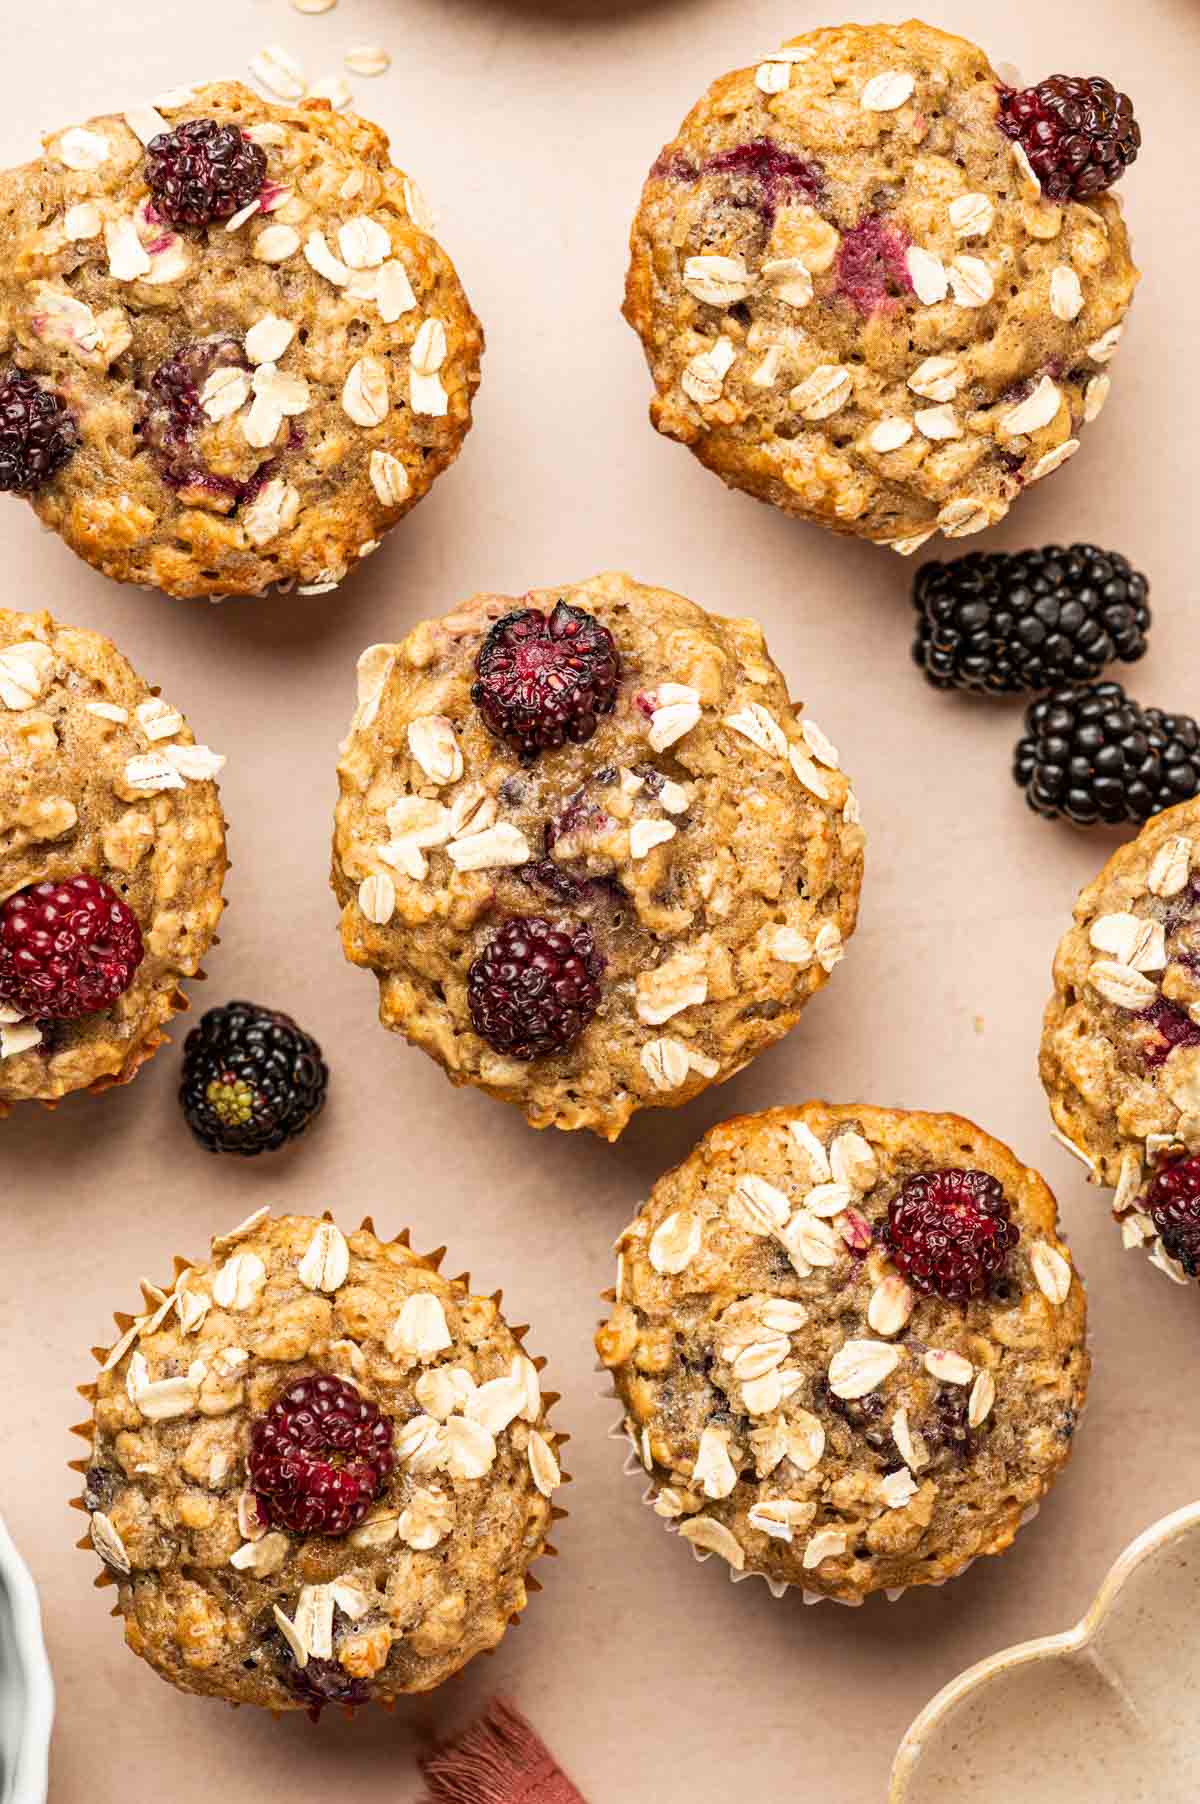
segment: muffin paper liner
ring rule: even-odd
[[[113,1350],[128,1336],[120,1357],[135,1344],[140,1330],[137,1324],[152,1320],[161,1309],[164,1320],[168,1302],[181,1275],[197,1263],[176,1254],[170,1283],[162,1288],[162,1296],[155,1295],[155,1287],[142,1280],[145,1311],[139,1317],[125,1312],[113,1312],[119,1338],[110,1348],[94,1347],[90,1350],[99,1367],[111,1358]],[[547,1539],[524,1572],[526,1602],[508,1618],[508,1629],[519,1627],[530,1596],[545,1589],[531,1568],[539,1559],[559,1557],[558,1549]],[[417,1258],[428,1270],[439,1271],[447,1250],[445,1245]],[[85,1441],[90,1450],[94,1442],[94,1423],[91,1418],[70,1428],[69,1432]],[[92,1581],[95,1589],[115,1588],[117,1580],[104,1562]],[[545,1424],[549,1424],[551,1413],[561,1398],[561,1392],[541,1391]],[[369,1698],[369,1705],[391,1712],[406,1695],[417,1697],[427,1694],[413,1693],[387,1699]],[[92,1382],[77,1386],[78,1394],[92,1407],[98,1397],[97,1385]],[[99,1558],[89,1531],[74,1545],[94,1559]],[[508,1324],[509,1331],[522,1349],[530,1324]],[[554,1524],[568,1518],[568,1510],[550,1500],[551,1533]],[[83,1477],[90,1465],[88,1457],[67,1461],[69,1471]],[[301,1714],[303,1707],[287,1711],[267,1706],[268,1713],[276,1720]],[[572,1436],[555,1428],[555,1453],[558,1457]],[[410,1249],[410,1230],[405,1229],[384,1244],[398,1244]],[[472,1656],[442,1683],[446,1684],[461,1679],[476,1656]],[[527,1355],[540,1378],[548,1363],[544,1355]],[[470,1291],[470,1273],[465,1271],[448,1282]],[[70,1507],[89,1516],[83,1497],[76,1494],[69,1499]],[[351,1719],[364,1708],[363,1704],[342,1707],[342,1715]],[[373,1219],[368,1215],[360,1222],[360,1230],[377,1234]],[[563,1468],[559,1458],[561,1486],[573,1483],[573,1476]],[[499,1310],[502,1303],[502,1289],[488,1294]],[[318,1723],[322,1708],[307,1710],[310,1720]],[[123,1616],[118,1603],[109,1612],[114,1619]],[[221,1700],[235,1710],[242,1707],[238,1701]],[[325,1210],[319,1220],[334,1221],[330,1211]],[[501,1643],[481,1651],[492,1656]],[[231,1237],[216,1235],[214,1241]]]

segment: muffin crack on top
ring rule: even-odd
[[[1074,923],[1060,941],[1053,965],[1054,992],[1046,1011],[1040,1058],[1041,1076],[1062,1141],[1088,1169],[1090,1181],[1113,1190],[1112,1208],[1127,1249],[1144,1248],[1154,1265],[1180,1284],[1200,1275],[1200,879],[1200,801],[1192,800],[1162,812],[1116,852],[1076,902]]]
[[[179,982],[197,974],[222,912],[226,859],[223,817],[215,781],[225,758],[194,739],[182,714],[142,680],[107,639],[41,615],[0,611],[0,1117],[18,1100],[54,1101],[71,1091],[127,1082],[162,1041],[162,1025],[187,1005]]]
[[[168,1287],[143,1284],[144,1312],[118,1317],[119,1339],[96,1353],[100,1374],[85,1390],[94,1415],[79,1431],[91,1445],[80,1462],[88,1536],[116,1590],[128,1646],[181,1690],[283,1710],[381,1702],[435,1687],[500,1640],[537,1585],[527,1569],[547,1548],[563,1437],[549,1425],[538,1369],[500,1314],[498,1298],[473,1295],[466,1277],[448,1280],[409,1248],[407,1235],[383,1243],[369,1222],[346,1236],[330,1218],[271,1217],[265,1207],[213,1243],[211,1260],[177,1265]]]
[[[753,620],[714,617],[686,599],[613,573],[519,598],[480,595],[443,619],[422,623],[400,644],[371,646],[359,661],[359,705],[341,755],[332,870],[347,958],[379,976],[381,1020],[431,1053],[452,1077],[519,1105],[535,1126],[588,1127],[614,1139],[640,1106],[683,1103],[781,1037],[842,957],[856,920],[863,842],[857,802],[830,738],[794,704]]]
[[[872,1592],[944,1581],[980,1555],[1004,1551],[1069,1456],[1089,1373],[1084,1290],[1057,1230],[1055,1201],[1041,1178],[992,1137],[957,1116],[811,1103],[735,1119],[711,1130],[681,1166],[664,1176],[619,1242],[612,1316],[598,1331],[597,1346],[624,1408],[623,1426],[652,1485],[646,1501],[701,1555],[717,1553],[733,1570],[853,1605]]]
[[[104,574],[186,596],[258,595],[271,586],[331,591],[452,463],[469,428],[483,339],[453,267],[433,236],[429,209],[413,182],[389,163],[387,138],[375,125],[319,102],[274,106],[235,82],[174,91],[157,102],[49,135],[39,160],[0,175],[0,360],[0,486],[26,495],[42,520]]]
[[[970,42],[914,22],[816,30],[714,83],[652,166],[633,227],[624,314],[642,340],[656,388],[650,418],[731,485],[802,517],[911,553],[936,533],[962,537],[999,521],[1027,485],[1057,469],[1079,449],[1081,427],[1099,415],[1136,279],[1118,201],[1106,189],[1136,157],[1140,138],[1129,101],[1104,80],[1058,77],[1016,94]]]

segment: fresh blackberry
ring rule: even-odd
[[[919,623],[912,656],[933,687],[1009,694],[1095,680],[1112,661],[1134,662],[1144,655],[1151,616],[1147,601],[1149,583],[1121,556],[1084,543],[1064,548],[1054,545],[1018,553],[974,552],[944,563],[928,562],[917,571],[912,595]]]
[[[1117,682],[1106,682],[1059,689],[1031,704],[1026,715],[1026,733],[1015,747],[1013,773],[1031,808],[1048,818],[1064,817],[1081,826],[1142,822],[1171,805],[1200,793],[1200,730],[1192,718],[1139,707]]]
[[[1010,1220],[1010,1206],[997,1179],[975,1169],[949,1168],[910,1176],[890,1205],[882,1237],[899,1272],[916,1291],[958,1303],[987,1294],[1019,1239],[1019,1228]]]
[[[606,963],[596,947],[590,927],[578,919],[559,924],[538,916],[508,918],[470,966],[467,983],[468,1002],[475,1029],[498,1053],[521,1060],[532,1060],[564,1049],[577,1039],[596,1012],[600,999],[600,977]]]
[[[277,1149],[303,1132],[324,1106],[329,1074],[318,1043],[289,1016],[243,1000],[207,1011],[186,1038],[179,1098],[192,1133],[211,1151],[251,1156]]]
[[[0,907],[0,1000],[18,1009],[23,1017],[36,1020],[71,1020],[108,1009],[128,989],[145,953],[138,918],[104,881],[82,874],[61,881],[46,881],[15,892]]]
[[[27,373],[11,366],[0,380],[0,492],[32,492],[41,486],[63,466],[77,449],[79,438],[76,420],[56,391],[43,385]]]
[[[248,1484],[267,1523],[301,1534],[342,1535],[359,1524],[389,1478],[394,1465],[391,1421],[349,1381],[318,1373],[292,1383],[252,1427],[247,1458]]]
[[[613,711],[620,672],[620,657],[611,633],[590,613],[560,600],[548,616],[535,609],[516,610],[501,618],[490,629],[479,652],[472,698],[491,733],[517,747],[523,763],[532,763],[540,751],[559,747],[567,740],[581,744],[594,735],[598,717]]]
[[[1033,87],[1020,90],[1001,88],[999,122],[1002,131],[1022,145],[1046,195],[1053,200],[1087,200],[1114,185],[1137,158],[1142,136],[1129,98],[1103,77],[1073,77],[1057,74]]]
[[[265,181],[268,166],[265,152],[236,126],[201,117],[153,137],[145,152],[145,175],[158,210],[173,227],[200,226],[229,218],[258,197]]]
[[[1200,1277],[1200,1154],[1193,1153],[1170,1160],[1160,1166],[1151,1179],[1144,1196],[1144,1206],[1150,1215],[1168,1255],[1180,1263],[1189,1276]]]

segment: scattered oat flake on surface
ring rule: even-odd
[[[868,442],[871,449],[882,455],[900,448],[912,438],[914,429],[911,422],[899,416],[889,416],[873,426],[868,436]]]
[[[1151,894],[1161,898],[1170,898],[1180,893],[1187,884],[1193,856],[1193,843],[1184,836],[1174,836],[1163,843],[1154,854],[1147,876],[1147,886]]]
[[[286,100],[298,100],[306,94],[307,85],[305,73],[301,63],[280,46],[269,45],[252,57],[249,64],[250,70],[255,79],[277,97]]]
[[[314,80],[308,91],[309,99],[327,99],[334,110],[343,110],[349,106],[353,98],[351,89],[343,76],[339,73],[327,73]]]
[[[128,1575],[131,1570],[130,1560],[120,1535],[104,1512],[96,1511],[90,1516],[89,1531],[93,1546],[104,1561],[123,1575]]]
[[[949,283],[949,279],[941,259],[935,254],[917,245],[910,245],[906,252],[906,265],[914,291],[921,302],[927,305],[935,305],[945,299]]]
[[[356,45],[346,52],[344,60],[346,68],[352,73],[366,77],[374,77],[385,73],[391,65],[391,56],[383,47],[375,45]]]

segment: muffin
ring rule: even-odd
[[[81,1505],[89,1514],[88,1538],[116,1587],[128,1645],[166,1679],[188,1692],[281,1710],[382,1702],[437,1686],[499,1640],[537,1586],[527,1569],[544,1551],[561,1473],[537,1371],[493,1299],[470,1294],[468,1277],[448,1280],[409,1248],[407,1234],[385,1244],[368,1221],[347,1237],[332,1222],[260,1211],[212,1245],[212,1259],[189,1268],[181,1260],[167,1289],[143,1284],[146,1313],[115,1318],[122,1333],[84,1393],[93,1400]]]
[[[1135,157],[1140,139],[1128,100],[1103,81],[1059,78],[1016,93],[971,43],[915,22],[816,30],[714,83],[652,166],[633,225],[624,314],[643,342],[656,390],[650,417],[659,431],[684,443],[728,484],[787,511],[909,554],[938,531],[959,538],[1000,520],[1025,486],[1057,468],[1078,449],[1081,425],[1096,418],[1110,389],[1106,367],[1116,348],[1137,277],[1117,202],[1105,189]]]
[[[389,161],[387,137],[374,125],[315,100],[292,107],[269,104],[238,83],[214,83],[50,135],[39,160],[0,175],[0,475],[0,487],[26,495],[42,521],[105,575],[186,596],[258,595],[275,583],[307,593],[332,590],[455,458],[469,426],[483,336],[417,189]]]
[[[1115,1191],[1111,1204],[1127,1248],[1142,1247],[1159,1269],[1182,1284],[1200,1274],[1200,800],[1190,800],[1159,814],[1118,850],[1076,901],[1073,924],[1059,943],[1053,967],[1054,991],[1046,1012],[1040,1055],[1040,1073],[1061,1139],[1088,1168],[1091,1181]]]
[[[0,610],[0,1118],[21,1099],[50,1103],[71,1091],[128,1082],[163,1041],[162,1025],[187,1005],[180,980],[197,974],[221,916],[226,857],[223,818],[215,778],[225,759],[195,740],[183,716],[140,678],[108,639],[37,615]]]
[[[1089,1374],[1084,1290],[1057,1231],[1055,1201],[1042,1179],[992,1137],[958,1116],[814,1103],[735,1119],[710,1131],[683,1164],[663,1177],[621,1238],[613,1312],[596,1337],[601,1360],[612,1372],[628,1435],[651,1480],[652,1507],[701,1554],[717,1553],[733,1571],[854,1605],[872,1592],[945,1581],[981,1555],[1005,1551],[1068,1457]]]
[[[400,645],[373,645],[359,661],[359,705],[342,751],[332,867],[345,955],[378,975],[381,1020],[435,1057],[452,1079],[518,1105],[535,1127],[589,1128],[613,1140],[641,1106],[682,1103],[733,1074],[792,1027],[803,1004],[839,962],[855,923],[864,845],[856,801],[828,737],[796,712],[753,620],[716,618],[682,597],[612,574],[519,597],[478,595],[445,619],[419,624]]]

